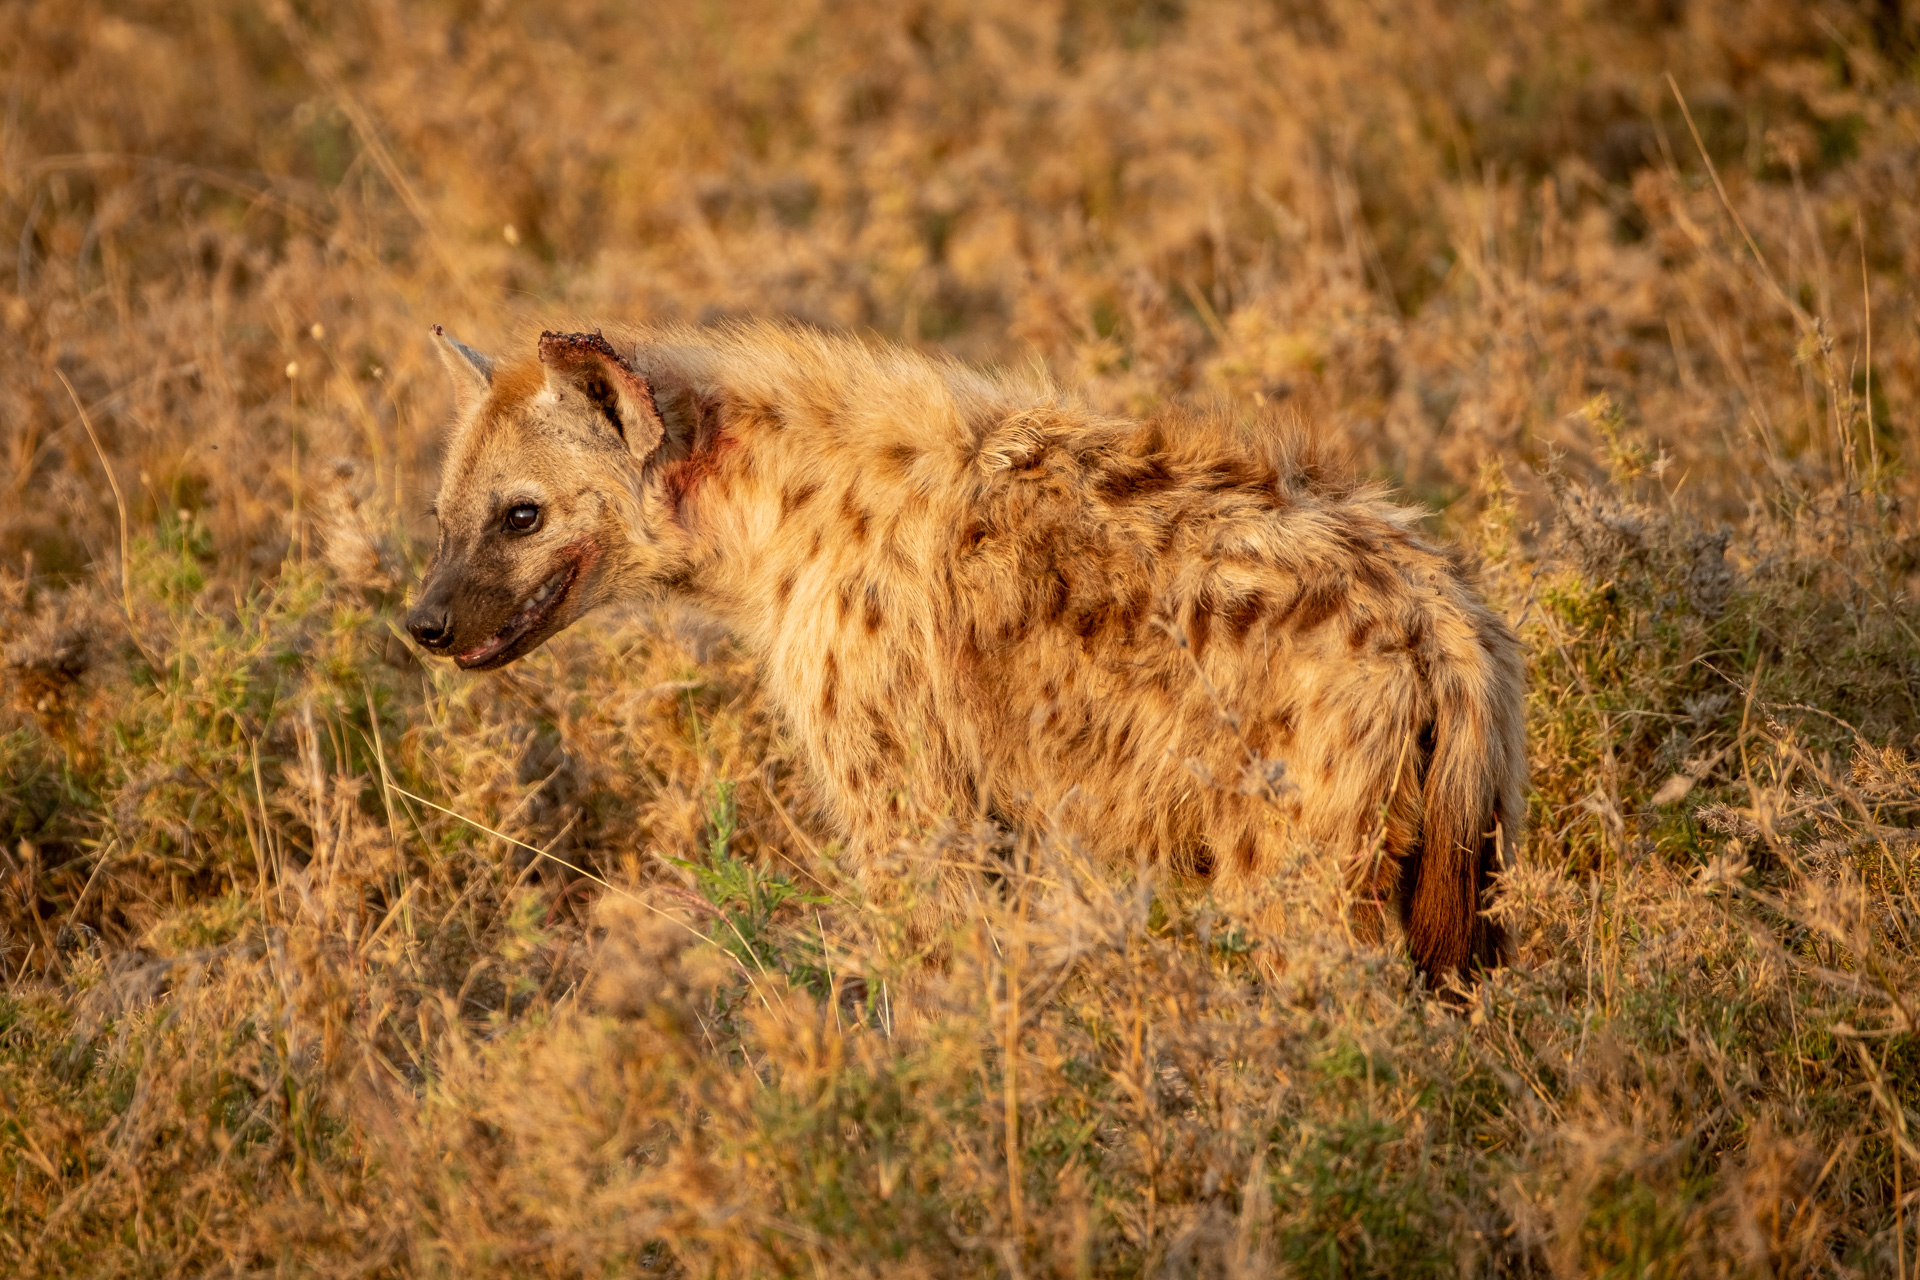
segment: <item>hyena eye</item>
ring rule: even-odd
[[[505,525],[508,530],[522,533],[531,531],[538,526],[540,519],[540,508],[532,504],[520,504],[509,509],[505,518]]]

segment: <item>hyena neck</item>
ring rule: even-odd
[[[778,413],[734,406],[714,440],[668,468],[663,486],[693,553],[675,594],[731,629],[750,648],[764,653],[807,635],[814,644],[878,638],[882,629],[906,625],[930,603],[923,588],[946,548],[941,529],[960,527],[961,478],[972,462],[957,408],[942,386],[910,388],[922,407],[917,415],[786,410]]]

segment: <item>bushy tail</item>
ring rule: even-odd
[[[1507,955],[1504,930],[1486,915],[1493,875],[1518,846],[1525,770],[1523,675],[1517,638],[1502,624],[1484,615],[1474,637],[1472,660],[1434,664],[1432,747],[1425,771],[1420,853],[1403,864],[1403,921],[1409,946],[1421,971],[1437,986],[1452,975],[1501,964]]]

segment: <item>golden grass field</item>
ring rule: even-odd
[[[1910,0],[1435,1],[955,0],[653,4],[355,0],[17,1],[0,7],[0,1274],[27,1276],[1920,1276],[1920,14]],[[1502,895],[1518,954],[1454,1012],[1416,986],[1403,955],[1354,943],[1332,873],[1307,857],[1281,889],[1300,906],[1277,981],[1206,899],[1155,878],[1089,868],[1052,832],[1024,832],[979,920],[957,921],[935,972],[844,877],[745,653],[668,613],[590,619],[507,671],[477,678],[417,663],[395,626],[434,536],[427,508],[451,392],[426,342],[432,322],[491,352],[525,351],[540,327],[771,315],[1049,371],[1111,411],[1225,397],[1281,404],[1434,512],[1433,531],[1470,546],[1530,653],[1531,829]],[[980,850],[956,828],[899,859],[903,884]]]

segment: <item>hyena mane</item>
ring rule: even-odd
[[[601,602],[668,594],[724,622],[753,652],[855,866],[877,877],[886,850],[931,815],[992,813],[1015,825],[1058,824],[1114,863],[1153,859],[1234,899],[1256,901],[1300,841],[1344,863],[1363,929],[1379,937],[1397,919],[1419,969],[1435,980],[1503,959],[1502,931],[1486,914],[1493,875],[1518,842],[1525,768],[1520,647],[1511,629],[1480,599],[1460,561],[1419,534],[1416,514],[1325,460],[1308,439],[1265,416],[1167,409],[1141,420],[1104,416],[1040,380],[988,375],[954,362],[781,325],[542,335],[538,360],[500,366],[443,337],[460,402],[438,503],[443,539],[409,624],[424,645],[476,668],[511,661]]]

